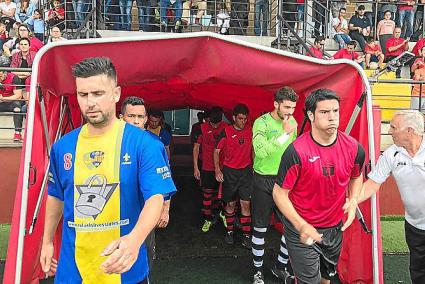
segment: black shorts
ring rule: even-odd
[[[204,189],[209,189],[218,190],[219,182],[216,180],[214,171],[208,171],[202,170],[201,173],[201,187]]]
[[[253,189],[251,201],[252,215],[252,223],[254,227],[263,228],[267,228],[269,225],[272,212],[275,210],[275,204],[273,200],[272,193],[275,182],[276,176],[270,176],[260,175],[254,172],[253,177]]]
[[[299,233],[289,221],[285,218],[283,218],[283,222],[285,229],[284,234],[291,263],[298,284],[303,284],[320,283],[322,277],[323,278],[330,280],[336,275],[336,269],[342,246],[342,222],[333,227],[327,228],[316,228],[319,233],[323,234],[321,243],[315,243],[310,246],[301,243]]]
[[[241,200],[248,201],[251,199],[252,189],[252,168],[249,166],[245,168],[241,169],[233,169],[225,166],[222,171],[224,176],[222,196],[222,200],[225,202],[231,202],[236,200],[238,195]]]

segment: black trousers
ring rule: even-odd
[[[15,130],[16,132],[20,132],[22,129],[23,118],[23,114],[21,114],[21,110],[22,104],[20,101],[11,101],[9,102],[1,102],[0,105],[0,112],[14,112],[13,117],[14,124]],[[20,109],[16,112],[15,109]]]
[[[409,267],[411,279],[413,284],[421,284],[425,283],[425,230],[421,230],[413,226],[406,221],[405,222],[405,231],[406,241],[409,248],[410,254],[410,267]]]

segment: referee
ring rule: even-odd
[[[375,168],[368,176],[369,178],[364,184],[362,194],[359,202],[366,200],[374,193],[378,191],[382,183],[392,174],[398,187],[405,209],[405,234],[410,253],[410,275],[413,284],[421,284],[425,283],[425,192],[424,188],[425,182],[425,139],[423,138],[424,132],[424,117],[419,111],[413,110],[403,110],[405,111],[396,112],[390,123],[390,128],[389,133],[393,137],[394,144],[385,151],[379,158]]]

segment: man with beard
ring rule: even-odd
[[[164,197],[168,197],[176,191],[170,174],[166,152],[162,143],[145,132],[116,118],[116,105],[122,92],[117,83],[116,69],[109,58],[98,57],[85,59],[73,66],[73,74],[76,79],[77,100],[82,114],[87,123],[65,135],[53,145],[50,159],[48,195],[46,205],[45,225],[40,260],[44,273],[54,272],[57,262],[53,258],[54,249],[53,240],[58,223],[63,215],[62,243],[55,281],[59,283],[148,283],[148,265],[144,241],[148,234],[157,225],[161,213]]]
[[[233,118],[234,124],[226,127],[221,133],[214,154],[215,176],[217,181],[223,183],[222,199],[225,203],[224,210],[227,231],[225,238],[225,242],[231,246],[234,242],[234,223],[236,216],[236,203],[239,198],[240,204],[240,223],[242,230],[242,245],[247,248],[251,248],[251,217],[250,202],[252,191],[252,127],[246,125],[248,120],[249,111],[247,106],[243,104],[237,104],[233,110]],[[224,154],[223,167],[221,170],[220,159],[220,151]]]
[[[292,88],[287,86],[277,90],[274,96],[274,110],[261,116],[255,120],[253,127],[253,140],[254,158],[253,167],[254,171],[252,201],[252,247],[254,271],[253,284],[260,284],[264,283],[263,264],[263,260],[265,244],[265,237],[272,213],[275,208],[272,192],[278,170],[281,157],[288,146],[296,137],[297,124],[292,115],[295,109],[298,96]],[[284,236],[282,235],[278,260],[272,270],[273,274],[279,278],[285,281],[290,277],[287,267],[289,260]]]
[[[339,122],[339,98],[333,91],[326,89],[318,89],[306,98],[305,109],[311,124],[311,131],[303,134],[288,147],[282,157],[276,182],[273,189],[273,198],[278,208],[283,214],[284,233],[292,266],[297,283],[304,284],[329,284],[332,277],[336,275],[336,268],[342,246],[342,233],[353,221],[362,184],[362,170],[365,157],[365,153],[361,145],[353,138],[338,130]],[[343,226],[344,209],[349,214]]]

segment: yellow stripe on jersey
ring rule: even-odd
[[[84,283],[121,283],[121,276],[116,274],[108,275],[101,270],[100,266],[108,258],[99,256],[109,244],[120,237],[120,226],[125,224],[129,220],[120,220],[120,187],[119,183],[120,155],[121,144],[125,123],[117,120],[108,132],[100,136],[89,136],[86,124],[82,127],[76,148],[74,174],[74,222],[68,225],[75,227],[75,257],[77,266]]]

